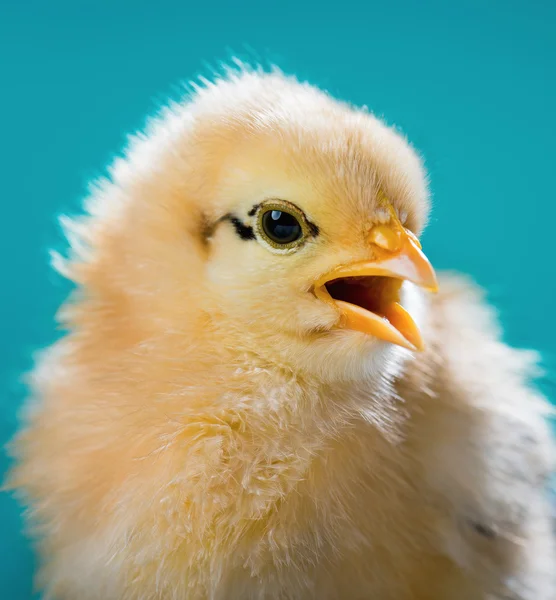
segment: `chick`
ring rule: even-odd
[[[73,251],[55,264],[78,288],[59,316],[68,333],[42,355],[32,376],[33,399],[13,450],[16,461],[11,483],[27,504],[29,521],[41,553],[40,582],[49,597],[61,600],[258,600],[269,599],[478,600],[553,600],[556,596],[556,555],[546,483],[553,468],[554,450],[546,422],[547,405],[529,383],[535,357],[503,345],[490,310],[472,284],[453,276],[437,278],[418,241],[428,215],[428,193],[422,162],[403,137],[374,117],[281,74],[242,71],[198,88],[188,101],[165,110],[112,166],[107,180],[99,183],[87,204],[87,216],[65,223]]]

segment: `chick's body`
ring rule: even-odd
[[[12,483],[23,492],[41,549],[43,587],[60,600],[295,599],[455,600],[496,599],[549,600],[555,597],[555,552],[545,483],[552,467],[553,449],[544,419],[545,403],[529,386],[530,355],[505,347],[477,290],[457,278],[441,278],[439,295],[431,296],[404,281],[400,301],[414,317],[426,345],[420,354],[343,327],[336,307],[314,296],[311,283],[333,268],[370,258],[369,230],[390,220],[384,195],[404,228],[418,234],[427,216],[427,192],[420,162],[404,139],[371,116],[340,104],[318,91],[278,75],[243,73],[200,89],[192,101],[169,109],[112,169],[110,180],[99,185],[88,207],[90,215],[67,224],[74,253],[58,265],[81,289],[61,315],[71,332],[43,355],[33,375],[34,401],[14,449],[18,460]],[[306,240],[299,248],[274,247],[256,225],[258,207],[271,198],[290,203],[304,212]]]

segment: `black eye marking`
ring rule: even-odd
[[[320,231],[319,227],[315,224],[308,220],[307,219],[307,223],[310,232],[313,237],[317,237],[319,235]]]
[[[256,237],[253,228],[244,224],[236,217],[232,215],[226,215],[221,219],[229,220],[234,227],[237,234],[241,239],[246,240],[252,240],[256,239]]]
[[[489,526],[479,522],[471,522],[470,524],[474,531],[480,535],[488,539],[495,539],[496,535],[495,531]]]
[[[233,225],[236,232],[239,237],[244,240],[254,240],[256,237],[253,227],[245,224],[238,218],[231,214],[226,214],[219,219],[213,226],[204,226],[204,240],[208,241],[217,223],[228,220]],[[320,230],[318,226],[307,219],[305,219],[306,224],[310,234],[314,237],[318,237]],[[255,216],[255,215],[262,204],[255,204],[247,214],[251,217]]]
[[[200,218],[201,238],[203,244],[206,245],[208,242],[214,230],[215,225],[209,221],[206,215],[202,214]]]

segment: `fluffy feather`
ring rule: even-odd
[[[86,217],[65,222],[73,249],[68,259],[57,258],[57,267],[78,284],[78,291],[59,316],[70,332],[42,355],[32,376],[33,395],[24,427],[13,446],[17,464],[11,480],[24,499],[42,558],[41,582],[50,597],[65,600],[180,600],[291,599],[462,600],[491,599],[552,600],[555,596],[555,551],[545,484],[553,466],[554,450],[544,418],[548,407],[529,382],[535,357],[502,344],[491,313],[474,286],[456,277],[442,277],[439,296],[428,298],[410,284],[404,284],[404,303],[417,317],[427,348],[419,355],[354,332],[335,329],[336,313],[309,293],[308,283],[338,263],[364,257],[367,229],[385,217],[377,201],[378,189],[385,191],[406,226],[419,234],[427,218],[428,195],[421,161],[405,140],[377,119],[283,75],[242,72],[199,88],[187,102],[171,106],[138,137],[89,198]],[[229,223],[217,222],[225,214],[245,215],[261,197],[279,197],[296,203],[319,225],[320,237],[292,256],[275,255],[258,243],[240,240]]]

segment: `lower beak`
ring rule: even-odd
[[[390,233],[382,226],[378,226],[388,234],[388,243],[381,245],[381,240],[385,239],[383,235],[374,235],[373,240],[381,246],[378,250],[384,257],[374,261],[363,261],[337,267],[318,279],[313,288],[316,297],[334,306],[340,313],[339,327],[362,332],[411,350],[422,350],[424,346],[421,334],[411,315],[401,306],[399,294],[403,281],[409,281],[429,291],[437,292],[438,286],[434,270],[421,249],[419,242],[412,233],[404,229],[395,231],[396,241],[393,252]]]

